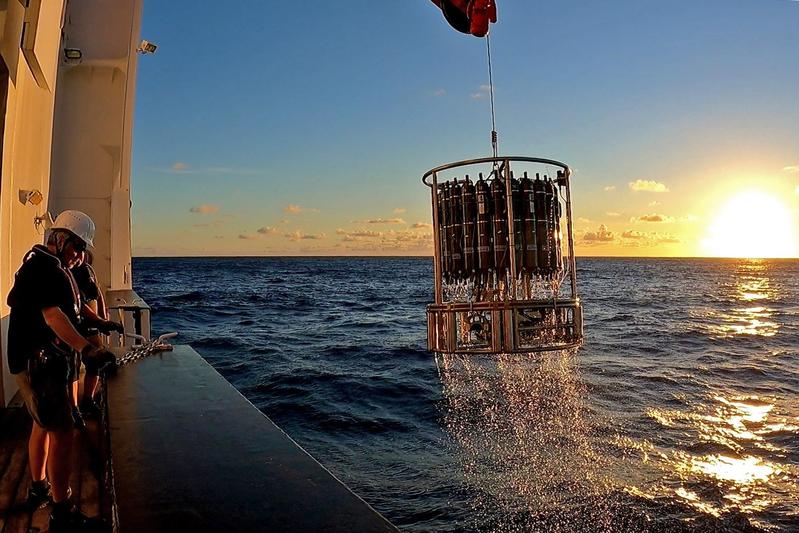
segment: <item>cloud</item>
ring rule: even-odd
[[[486,98],[490,95],[490,86],[484,84],[479,87],[478,91],[470,95],[471,99],[478,100]]]
[[[432,233],[422,233],[422,234],[410,231],[391,231],[389,234],[389,238],[399,243],[420,243],[428,244],[432,238]]]
[[[353,234],[347,234],[341,239],[345,244],[346,249],[353,252],[388,253],[409,252],[428,253],[432,247],[432,234],[427,232],[422,233],[417,231],[407,230],[390,230],[382,233],[379,237],[370,238],[358,237]]]
[[[439,97],[445,96],[447,94],[445,89],[441,88],[436,90],[435,90],[433,94],[434,96]]]
[[[604,224],[599,226],[598,230],[595,232],[586,232],[583,236],[583,241],[588,242],[611,242],[614,240],[614,236],[613,232],[609,231]]]
[[[637,191],[641,191],[659,193],[664,193],[669,191],[665,184],[652,180],[643,180],[639,179],[628,183],[630,190]]]
[[[354,223],[377,224],[393,224],[402,225],[406,224],[405,220],[401,218],[391,218],[389,219],[377,218],[375,219],[370,219],[355,221],[351,221]]]
[[[256,233],[267,235],[276,234],[279,232],[278,228],[271,226],[265,226],[258,229]]]
[[[631,239],[646,239],[647,235],[644,233],[639,232],[634,230],[627,230],[629,231],[625,231],[621,234],[622,238]]]
[[[657,201],[652,201],[648,203],[648,206],[653,207],[655,207],[661,205],[661,203]]]
[[[393,211],[394,214],[402,214],[406,212],[406,208],[395,208]]]
[[[681,222],[692,223],[699,221],[699,217],[695,215],[691,214],[679,218],[680,223]]]
[[[207,214],[216,214],[219,210],[219,206],[212,204],[202,204],[198,206],[191,207],[189,211],[192,213]]]
[[[411,227],[414,229],[428,229],[432,228],[432,224],[431,223],[417,222],[418,223],[414,223]]]
[[[383,236],[385,233],[376,231],[369,230],[357,230],[346,234],[351,237],[374,238],[378,238]]]
[[[621,213],[615,212],[605,212],[606,216],[613,217],[617,217],[621,216]]]
[[[217,218],[209,222],[192,224],[192,227],[197,228],[218,228],[224,225],[227,221],[224,219]]]
[[[285,234],[286,238],[292,241],[309,240],[320,240],[325,238],[325,233],[315,234],[306,234],[298,230],[291,233]]]
[[[658,214],[649,214],[643,215],[639,217],[631,217],[629,222],[641,222],[664,223],[672,223],[675,219],[666,215]]]
[[[793,165],[791,166],[787,166],[783,168],[783,172],[794,174],[792,173],[799,173],[799,165]]]
[[[615,190],[617,186],[611,185],[610,186],[606,186],[602,189],[606,192],[610,192]]]
[[[177,161],[168,167],[144,167],[148,170],[154,171],[159,173],[168,174],[194,175],[213,174],[238,175],[258,175],[262,173],[256,170],[222,166],[193,167],[184,162]]]
[[[668,233],[664,234],[655,232],[641,232],[634,230],[626,230],[621,234],[621,238],[631,240],[626,244],[629,246],[638,246],[651,247],[660,244],[673,244],[682,242],[678,238]]]
[[[320,211],[315,208],[302,207],[298,205],[294,204],[289,204],[283,208],[283,212],[290,215],[296,215],[308,212],[317,213]],[[284,219],[279,222],[282,224],[286,223],[289,221]]]
[[[258,238],[257,235],[249,234],[239,234],[238,237],[239,239],[246,240],[254,240]]]
[[[380,239],[385,237],[386,233],[378,231],[363,229],[348,231],[339,228],[336,233],[342,236],[342,242],[349,242],[358,241],[366,239]]]

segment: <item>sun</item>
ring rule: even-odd
[[[758,190],[749,190],[737,194],[729,199],[718,212],[712,224],[708,227],[707,236],[702,242],[702,247],[707,255],[715,257],[753,258],[780,258],[797,257],[797,244],[794,232],[794,223],[790,211],[783,202],[768,193]]]

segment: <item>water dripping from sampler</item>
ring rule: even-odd
[[[585,520],[594,522],[609,512],[601,503],[601,496],[606,493],[608,484],[603,477],[603,459],[594,448],[585,406],[586,388],[576,369],[575,350],[562,350],[543,354],[503,354],[481,357],[437,353],[436,358],[444,396],[442,421],[460,466],[463,484],[475,496],[472,500],[480,524],[470,524],[467,528],[513,531],[542,530],[535,527],[546,527],[548,531],[590,531],[580,524]]]

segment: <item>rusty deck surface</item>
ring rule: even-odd
[[[44,532],[48,530],[50,506],[34,511],[28,508],[26,500],[31,481],[27,447],[32,421],[24,407],[11,406],[0,411],[0,533],[35,532]],[[72,499],[89,517],[102,515],[110,519],[110,502],[106,502],[103,480],[104,474],[104,459],[102,434],[97,421],[87,421],[87,431],[82,432],[75,430],[73,434],[75,439],[72,454],[73,465],[70,483],[73,494]]]

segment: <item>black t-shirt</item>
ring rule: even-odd
[[[99,290],[95,274],[93,269],[90,265],[83,263],[78,266],[74,267],[71,272],[77,284],[83,304],[99,298]]]
[[[93,268],[85,262],[69,270],[70,271],[78,287],[82,306],[93,300],[98,300],[99,296],[99,290]],[[96,328],[89,325],[86,321],[82,321],[82,325],[78,329],[81,334],[87,338],[100,333]]]
[[[8,340],[9,368],[13,375],[25,370],[30,356],[56,340],[56,335],[46,324],[41,310],[52,307],[59,307],[76,327],[79,325],[80,302],[77,285],[68,270],[63,267],[60,260],[41,245],[36,245],[25,257],[22,265],[15,275],[14,285],[9,293],[8,304],[11,309],[9,320]]]

